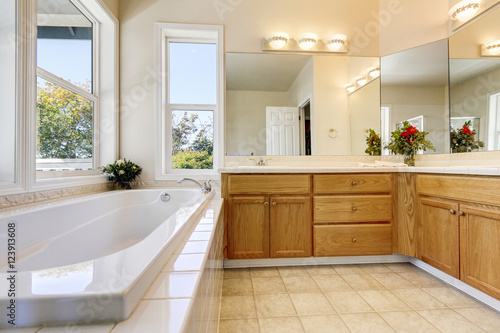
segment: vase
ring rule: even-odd
[[[121,190],[122,189],[131,189],[131,187],[130,182],[124,182],[120,183]]]
[[[404,163],[408,165],[409,166],[415,166],[415,156],[414,152],[411,153],[407,155],[404,155]]]

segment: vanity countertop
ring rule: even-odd
[[[246,174],[259,174],[264,173],[268,174],[277,173],[375,173],[400,172],[423,173],[446,174],[477,175],[481,175],[496,176],[500,175],[500,166],[459,166],[437,167],[338,167],[294,166],[236,166],[234,167],[226,167],[217,169],[219,173],[228,173],[235,174],[239,173]]]

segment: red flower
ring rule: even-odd
[[[370,142],[370,143],[374,143],[373,142],[375,138],[373,137],[371,137]]]
[[[474,135],[471,131],[469,127],[465,126],[463,126],[462,130],[462,134]]]
[[[405,131],[400,134],[400,136],[406,137],[410,137],[410,136],[419,132],[418,129],[413,126],[409,126]]]

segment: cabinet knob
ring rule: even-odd
[[[353,238],[352,241],[353,243],[357,243],[357,239],[355,238]]]
[[[275,206],[278,204],[275,202],[273,202],[272,205]]]
[[[462,216],[466,215],[465,214],[463,211],[459,211],[459,215]]]
[[[264,206],[267,206],[265,207],[269,206],[269,202],[265,201],[267,202],[264,202]]]
[[[358,183],[355,181],[353,181],[352,184],[352,186],[356,186]]]
[[[454,215],[456,213],[455,210],[451,209],[449,210],[450,214]]]
[[[357,210],[357,207],[353,207],[352,210],[354,212],[358,211]]]

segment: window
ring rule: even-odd
[[[95,151],[94,126],[98,113],[99,100],[94,88],[93,74],[94,44],[94,23],[85,15],[70,0],[60,0],[55,7],[53,0],[37,0],[37,72],[36,167],[37,171],[86,170],[92,170],[95,166]]]
[[[157,47],[158,59],[162,59],[158,65],[163,81],[158,86],[158,97],[157,112],[159,128],[157,139],[156,179],[165,179],[178,178],[178,174],[197,175],[216,175],[221,156],[219,143],[224,142],[221,138],[222,132],[219,128],[223,123],[220,119],[222,114],[220,107],[223,94],[222,83],[222,28],[218,26],[185,25],[177,24],[163,24],[157,23],[157,36],[159,40]]]

